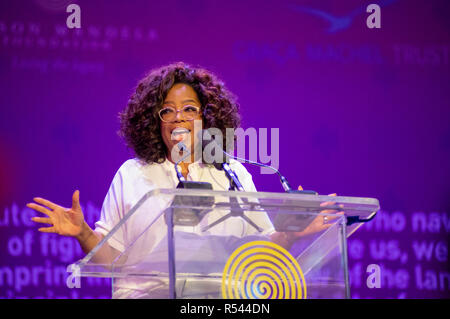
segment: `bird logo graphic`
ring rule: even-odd
[[[352,24],[355,18],[362,13],[366,12],[366,5],[362,5],[343,16],[336,16],[323,10],[318,9],[300,5],[292,4],[288,6],[290,10],[299,13],[306,13],[320,18],[327,21],[329,24],[326,32],[331,34],[339,32],[349,28]],[[384,7],[391,4],[396,2],[398,0],[381,0],[376,2],[380,7]]]

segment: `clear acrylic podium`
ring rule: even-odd
[[[350,298],[346,239],[365,221],[371,220],[379,209],[379,203],[377,199],[350,197],[258,192],[245,192],[181,189],[156,189],[147,193],[88,255],[71,266],[82,277],[107,277],[112,279],[112,298],[185,298],[189,299],[208,298],[287,298],[291,299],[312,298]]]

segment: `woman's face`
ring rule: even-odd
[[[182,140],[185,145],[193,154],[194,128],[194,120],[200,120],[202,119],[201,112],[192,120],[188,120],[183,117],[181,112],[176,112],[176,117],[171,122],[165,122],[160,119],[162,137],[166,147],[167,154],[169,158],[173,148]],[[197,109],[201,110],[201,104],[195,91],[191,86],[181,83],[177,83],[169,90],[161,108],[162,110],[166,108],[172,108],[178,111],[181,111],[183,108],[188,111]]]

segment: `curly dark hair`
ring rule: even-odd
[[[191,86],[197,94],[200,102],[204,129],[215,127],[222,131],[223,136],[226,136],[225,128],[237,128],[240,124],[239,106],[235,97],[213,73],[200,67],[193,67],[183,62],[178,62],[152,70],[138,84],[136,90],[129,100],[126,108],[119,113],[120,125],[119,135],[124,139],[127,146],[133,150],[137,158],[148,163],[163,163],[166,157],[166,148],[162,138],[158,112],[161,108],[169,90],[177,83],[183,83]]]

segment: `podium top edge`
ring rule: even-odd
[[[236,197],[244,197],[258,199],[278,199],[283,200],[324,202],[326,201],[330,201],[342,203],[357,204],[367,205],[379,207],[379,200],[375,198],[364,197],[342,196],[315,195],[309,194],[267,192],[246,192],[224,191],[197,189],[178,189],[156,188],[150,191],[145,194],[149,197],[161,195],[174,195],[197,196],[213,196]]]

